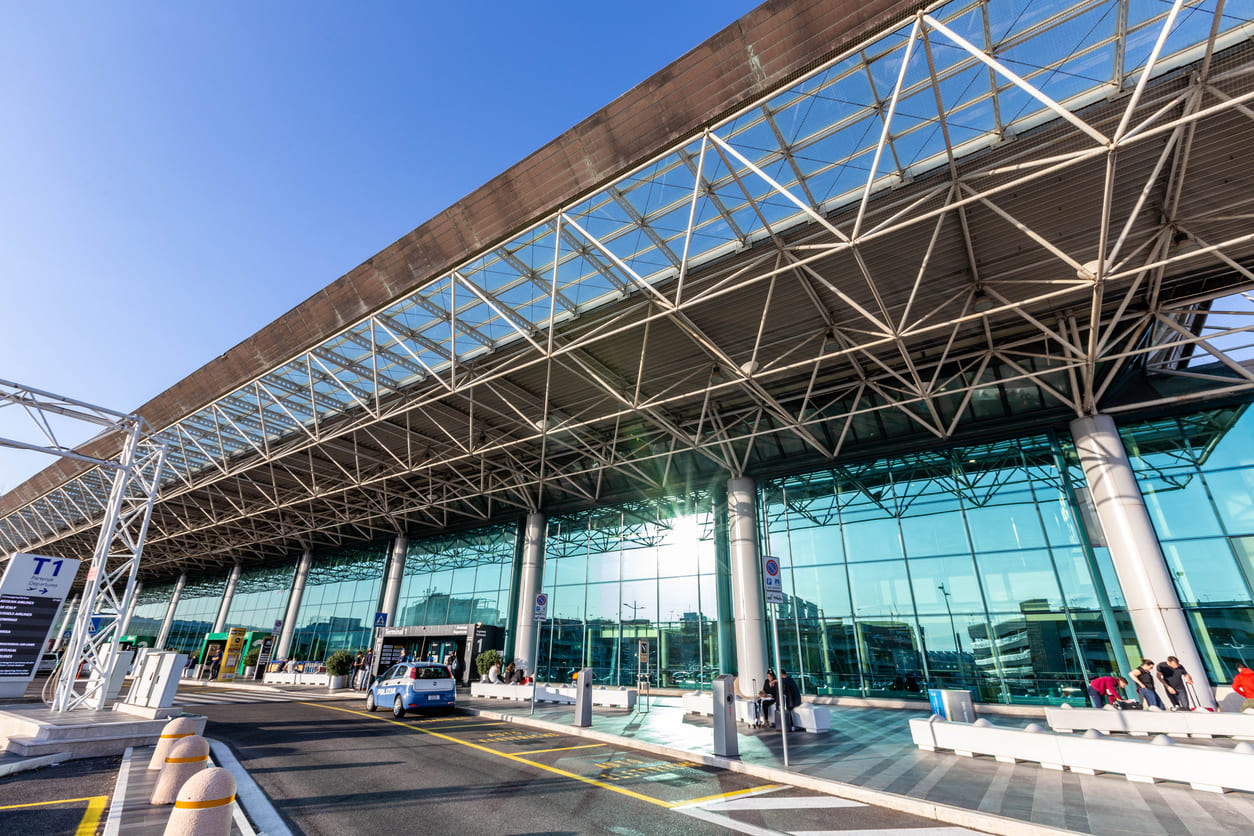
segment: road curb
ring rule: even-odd
[[[276,810],[268,797],[242,765],[237,760],[228,745],[220,741],[207,738],[214,761],[221,767],[227,769],[236,780],[237,812],[241,806],[247,813],[247,817],[256,827],[256,832],[265,836],[294,836]],[[246,827],[240,827],[241,831],[247,832]],[[237,817],[236,822],[238,827],[239,821]]]
[[[951,806],[807,775],[779,767],[770,767],[623,737],[589,728],[570,726],[534,718],[460,706],[460,711],[491,719],[586,738],[668,757],[698,762],[704,765],[869,804],[937,821],[1006,836],[1057,836],[1076,832],[988,813]]]

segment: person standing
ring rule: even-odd
[[[1139,697],[1143,699],[1148,707],[1154,707],[1162,710],[1164,706],[1154,687],[1154,663],[1148,659],[1143,659],[1141,664],[1129,674],[1131,680],[1135,685]]]
[[[351,669],[350,687],[355,689],[359,688],[359,681],[362,674],[363,660],[363,654],[360,650],[354,658]]]
[[[783,688],[785,704],[784,713],[785,722],[789,733],[796,730],[793,721],[792,710],[801,704],[801,697],[799,689],[795,681],[788,674],[781,666],[780,681]]]
[[[1172,710],[1191,710],[1187,689],[1187,685],[1193,685],[1192,677],[1175,656],[1168,656],[1166,662],[1160,663],[1157,667],[1158,679],[1163,682],[1167,690],[1168,696],[1172,704]]]
[[[359,686],[359,690],[366,691],[369,687],[372,676],[373,658],[373,649],[371,648],[366,650],[363,659],[361,681]]]
[[[456,686],[458,679],[457,673],[460,666],[456,651],[453,650],[449,652],[444,661]]]
[[[1127,680],[1122,677],[1116,677],[1107,675],[1093,679],[1088,686],[1088,694],[1093,708],[1102,708],[1107,699],[1111,705],[1122,699],[1121,688],[1127,685]]]
[[[1254,671],[1244,665],[1240,665],[1232,684],[1233,689],[1236,693],[1245,698],[1241,708],[1242,712],[1254,710]]]

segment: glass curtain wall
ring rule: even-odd
[[[336,650],[361,651],[370,645],[373,632],[374,615],[378,610],[389,544],[385,541],[359,547],[342,549],[331,553],[315,554],[304,588],[289,653],[291,658],[323,661]]]
[[[275,623],[283,619],[295,574],[296,563],[289,563],[284,565],[246,569],[241,572],[229,607],[225,628],[238,628],[265,633],[274,632]]]
[[[159,634],[170,603],[175,586],[173,583],[150,586],[146,585],[140,592],[128,629],[128,635],[134,635],[147,642],[150,648]]]
[[[215,577],[188,578],[177,605],[165,649],[190,654],[198,652],[205,635],[211,631],[226,587],[227,576],[225,574]]]
[[[408,546],[398,605],[399,614],[395,626],[415,626],[476,623],[505,627],[507,623],[509,594],[517,528],[516,524],[504,524],[411,541]]]
[[[598,683],[635,685],[642,643],[646,643],[652,684],[670,687],[697,687],[718,673],[714,511],[710,495],[701,493],[688,496],[641,501],[554,517],[548,520],[543,588],[549,594],[549,618],[540,629],[537,673],[541,680],[566,681],[583,667],[591,667]]]
[[[1230,683],[1239,664],[1254,665],[1254,413],[1246,406],[1209,410],[1191,415],[1128,424],[1119,428],[1174,582],[1211,681],[1222,684]]]
[[[1115,621],[1094,579],[1095,560],[1074,512],[1058,446],[1049,435],[912,454],[779,479],[763,484],[764,524],[769,553],[781,559],[786,601],[778,610],[782,663],[809,693],[922,698],[925,687],[966,688],[980,701],[1083,704],[1086,680],[1119,667],[1105,624]]]

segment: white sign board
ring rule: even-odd
[[[763,561],[763,574],[766,604],[783,604],[783,590],[779,559],[771,556],[766,556]]]
[[[535,602],[534,621],[543,621],[547,620],[547,607],[548,601],[547,594],[543,593],[536,594]]]
[[[0,584],[0,695],[22,694],[27,684],[33,677],[42,652],[53,629],[64,599],[69,592],[80,564],[78,559],[46,557],[19,553],[10,559]]]

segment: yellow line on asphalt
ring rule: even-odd
[[[440,730],[475,728],[479,728],[483,726],[497,726],[508,725],[503,722],[488,722],[490,723],[476,724],[467,724],[452,726],[441,726]]]
[[[439,738],[509,760],[525,764],[558,775],[634,798],[648,803],[667,808],[675,806],[672,802],[665,801],[550,766],[523,758],[517,755],[494,750],[488,747],[437,732],[370,713],[319,703],[308,702],[304,704],[319,708],[340,711],[386,722]]]
[[[781,785],[768,784],[757,787],[702,797],[683,801],[676,802],[671,806],[686,806],[699,804],[755,793],[767,792],[772,790],[779,789]]]
[[[98,797],[88,797],[25,803],[0,806],[0,810],[16,809],[29,807],[46,806],[84,802],[92,802],[98,799],[108,799],[104,796]]]
[[[594,744],[590,744],[557,748],[533,750],[513,753],[517,755],[524,755],[580,749],[601,747],[607,744],[599,743]]]
[[[76,831],[75,836],[95,836],[107,799],[106,795],[90,798],[87,809]]]

